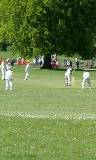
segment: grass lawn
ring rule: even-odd
[[[0,160],[96,160],[96,84],[95,80],[96,74],[93,70],[91,73],[92,89],[81,89],[82,71],[74,72],[75,81],[75,85],[71,87],[65,87],[64,82],[64,71],[54,71],[46,70],[30,69],[30,76],[28,80],[24,82],[24,67],[13,67],[14,79],[14,90],[10,92],[10,91],[5,92],[5,82],[0,80],[1,85],[0,86]]]

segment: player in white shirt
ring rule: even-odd
[[[6,70],[5,78],[6,84],[6,90],[9,90],[7,89],[12,90],[13,84],[13,76],[11,68],[12,67],[8,68],[8,70]]]
[[[65,73],[65,82],[66,86],[71,86],[72,73],[72,68],[70,66]]]
[[[91,88],[90,75],[88,71],[84,71],[83,75],[82,88],[85,88],[85,85],[88,85],[89,88]]]
[[[30,65],[30,61],[28,61],[28,63],[25,68],[25,76],[24,80],[27,80],[29,76],[29,71]]]
[[[10,67],[11,69],[11,64],[12,63],[8,62],[6,64],[6,69],[7,71]]]
[[[6,66],[4,60],[3,60],[1,64],[1,68],[2,80],[5,80],[5,78]]]

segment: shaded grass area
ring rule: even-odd
[[[95,144],[96,136],[96,121],[92,120],[85,121],[69,120],[63,120],[41,119],[26,119],[20,118],[2,117],[1,115],[0,120],[0,153],[1,151],[0,159],[7,160],[13,159],[24,160],[32,159],[33,160],[67,160],[95,160],[96,158],[96,142]]]

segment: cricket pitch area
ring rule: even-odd
[[[59,71],[32,69],[30,71],[30,76],[28,80],[24,82],[24,67],[22,66],[18,67],[14,66],[13,71],[14,76],[13,91],[5,91],[5,82],[0,80],[1,85],[0,86],[0,160],[96,160],[96,71],[92,71],[90,72],[92,87],[91,89],[87,88],[83,89],[81,88],[82,76],[82,71],[76,71],[73,73],[74,77],[74,83],[71,87],[66,87],[64,83],[64,71]]]

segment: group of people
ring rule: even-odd
[[[5,80],[5,90],[12,90],[13,88],[13,73],[11,67],[12,69],[11,64],[9,61],[5,61],[3,60],[0,66],[1,70],[2,80]],[[28,61],[26,66],[25,69],[25,75],[24,80],[27,80],[29,76],[29,70],[31,62],[29,61]]]
[[[4,84],[6,84],[5,87],[6,90],[12,90],[13,88],[13,75],[10,62],[8,61],[4,62],[6,61],[3,60],[0,66],[1,70],[2,78],[3,81],[4,79],[6,83]],[[65,73],[65,82],[66,86],[70,86],[72,85],[72,81],[74,81],[73,72],[72,73],[72,68],[70,65],[67,69],[67,71]],[[86,84],[89,88],[91,88],[90,75],[88,71],[84,71],[83,73],[83,77],[82,84],[81,83],[82,88],[85,88]],[[25,67],[25,75],[24,80],[27,80],[29,76],[29,71],[31,63],[30,61],[27,61],[27,65]]]
[[[70,65],[65,73],[65,82],[66,86],[71,86],[72,84],[72,79],[74,81],[74,77],[72,78],[72,68]],[[88,71],[84,71],[83,73],[83,77],[82,84],[81,83],[82,88],[85,88],[86,84],[89,88],[91,88],[90,75]],[[24,80],[27,80],[29,76],[29,70],[31,62],[29,60],[28,63],[25,68],[25,76]]]
[[[90,75],[88,71],[86,69],[83,73],[83,77],[82,84],[81,83],[82,88],[85,88],[86,84],[89,88],[91,88]],[[65,73],[65,82],[66,86],[71,86],[72,85],[72,79],[74,81],[74,76],[73,79],[72,78],[72,67],[69,66],[66,72]],[[73,82],[73,83],[74,83],[75,82]]]
[[[6,60],[7,61],[3,60],[2,61],[0,65],[2,80],[5,80],[5,90],[11,90],[9,91],[13,90],[13,75],[12,68],[11,64],[9,60],[8,61]],[[24,80],[27,80],[29,76],[29,71],[31,62],[29,61],[27,61],[27,63],[25,67],[25,75]]]
[[[6,84],[5,82],[6,86],[5,84],[5,89],[7,90],[9,90],[7,89],[12,90],[13,84],[13,74],[11,68],[11,63],[8,61],[4,62],[6,61],[3,60],[0,66],[1,70],[2,78],[2,80],[5,80]]]
[[[51,55],[51,65],[53,69],[57,68],[58,70],[59,64],[58,59],[56,54],[52,54],[54,55]]]

